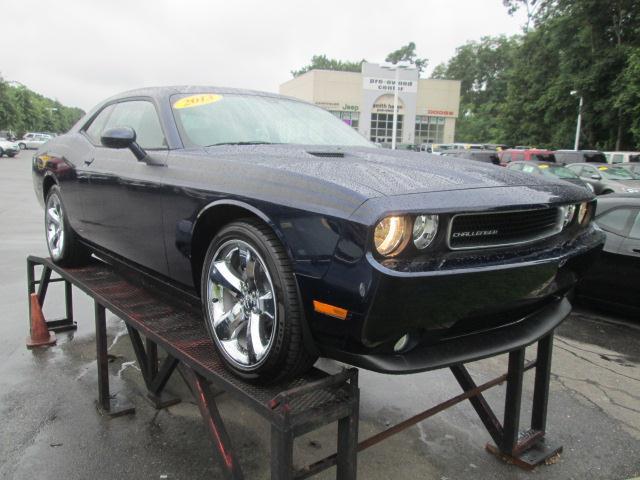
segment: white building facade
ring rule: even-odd
[[[366,138],[379,143],[390,143],[392,138],[394,93],[396,72],[385,69],[376,64],[363,63],[361,73],[323,70],[312,70],[281,85],[279,90],[281,94],[302,99],[326,109],[356,129]],[[398,70],[398,92],[397,143],[415,144],[430,143],[450,143],[454,141],[456,119],[459,113],[460,93],[460,81],[450,80],[420,79],[417,70]]]

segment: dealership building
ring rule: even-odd
[[[324,70],[311,70],[281,85],[279,93],[305,100],[324,108],[357,130],[367,138],[375,142],[391,142],[392,134],[395,79],[396,72],[371,63],[362,63],[362,73]],[[398,98],[397,141],[401,143],[419,144],[424,143],[452,143],[454,139],[456,119],[459,113],[460,93],[460,80],[421,79],[417,70],[398,70]]]

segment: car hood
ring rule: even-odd
[[[372,148],[333,148],[310,146],[267,145],[246,146],[218,146],[205,148],[207,155],[213,157],[219,156],[229,159],[237,156],[237,162],[278,171],[286,175],[310,177],[354,190],[368,197],[388,196],[469,189],[524,186],[567,185],[559,180],[543,178],[480,162],[423,153]]]
[[[635,179],[629,180],[618,180],[610,179],[612,180],[607,180],[607,183],[611,183],[617,185],[621,187],[633,188],[640,189],[640,180]]]

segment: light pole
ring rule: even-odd
[[[574,149],[576,152],[579,148],[579,142],[581,123],[581,115],[583,104],[583,98],[581,95],[579,98],[579,107],[577,121],[576,132],[574,145]],[[574,96],[578,94],[577,90],[573,90],[569,93]]]
[[[391,71],[395,71],[394,92],[393,120],[392,127],[392,150],[396,149],[397,121],[398,88],[399,78],[399,70],[411,70],[415,69],[410,63],[406,62],[399,62],[396,64],[387,64],[381,65],[381,68],[386,69]]]

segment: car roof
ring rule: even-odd
[[[604,153],[598,150],[571,150],[568,149],[564,150],[556,150],[557,153]]]
[[[512,164],[521,164],[532,165],[530,164],[537,165],[547,165],[556,167],[560,167],[564,166],[562,163],[533,160],[525,161],[527,160],[520,160],[516,161],[513,161],[509,163]]]
[[[533,148],[531,149],[507,149],[503,151],[506,152],[518,152],[518,153],[522,152],[535,153],[552,154],[555,152],[547,149],[543,149]]]
[[[605,205],[609,207],[622,206],[629,206],[640,207],[640,194],[636,193],[634,194],[630,194],[610,193],[612,194],[602,195],[598,197],[598,205]]]
[[[178,85],[176,86],[170,86],[148,87],[130,90],[115,95],[107,99],[104,103],[126,98],[135,97],[150,97],[158,99],[164,98],[178,94],[197,94],[206,93],[229,94],[243,95],[262,96],[277,98],[282,98],[304,102],[300,99],[262,91],[224,87],[189,85]]]
[[[616,166],[616,165],[611,164],[604,162],[574,162],[566,165],[584,165],[597,167],[598,166],[606,166],[610,168],[612,168]]]

